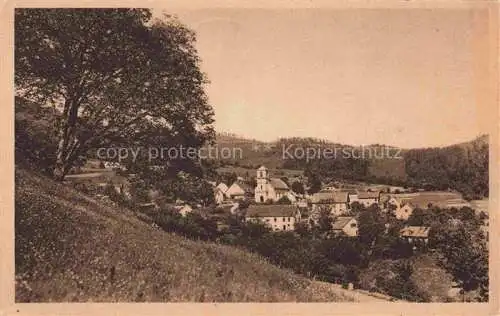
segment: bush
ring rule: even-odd
[[[185,216],[180,215],[175,209],[168,208],[164,208],[158,211],[151,211],[149,214],[157,225],[163,230],[167,232],[173,232],[191,239],[213,241],[219,240],[220,235],[217,228],[217,223],[213,220],[204,218],[198,214],[193,212],[188,214]]]
[[[77,182],[73,183],[73,187],[77,190],[88,195],[95,195],[101,193],[103,193],[101,188],[95,184],[89,181],[84,181],[86,182]]]

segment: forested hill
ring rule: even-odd
[[[489,160],[489,143],[488,136],[484,135],[469,142],[463,143],[441,148],[430,148],[409,150],[404,153],[405,169],[409,179],[418,183],[423,183],[438,189],[444,189],[448,187],[455,189],[463,193],[465,198],[471,199],[488,196],[489,186],[489,178],[488,174]]]
[[[223,164],[230,164],[253,169],[261,165],[265,165],[270,168],[302,169],[309,173],[314,173],[323,178],[335,178],[349,180],[367,181],[376,183],[406,186],[415,186],[438,190],[455,189],[463,193],[464,197],[468,199],[475,199],[488,196],[488,168],[489,142],[487,134],[470,141],[444,147],[409,149],[402,149],[377,144],[363,147],[363,151],[367,152],[372,151],[372,158],[367,154],[359,159],[361,147],[333,143],[326,140],[311,138],[282,138],[277,141],[268,143],[251,140],[238,136],[225,133],[217,135],[217,146],[222,147],[228,147],[241,148],[242,156],[236,156],[232,159],[221,159]],[[294,152],[294,148],[317,148],[322,150],[326,148],[337,149],[338,154],[334,158],[322,156],[318,159],[309,159],[298,157],[291,158],[283,154],[284,148],[289,148],[288,152]],[[387,149],[389,153],[383,158],[373,157]],[[344,152],[357,152],[356,157],[341,154]]]

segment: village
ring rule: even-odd
[[[360,207],[363,211],[378,210],[385,216],[395,219],[404,226],[399,230],[400,238],[416,246],[428,244],[431,227],[423,226],[407,225],[407,221],[416,209],[424,210],[433,207],[444,209],[468,207],[473,208],[480,213],[483,209],[472,202],[464,201],[457,192],[438,192],[412,188],[371,184],[355,184],[338,181],[323,183],[320,190],[314,193],[308,193],[307,178],[301,175],[289,179],[274,177],[268,168],[262,166],[255,171],[254,185],[244,177],[238,176],[233,183],[206,181],[213,189],[213,206],[179,200],[165,203],[158,192],[152,191],[148,202],[136,204],[139,209],[160,211],[166,207],[174,210],[182,216],[193,213],[215,220],[220,230],[226,227],[225,220],[227,216],[236,215],[241,221],[265,224],[272,232],[294,231],[299,224],[310,228],[318,225],[321,217],[325,216],[330,219],[332,236],[339,236],[356,238],[358,234],[358,220]],[[130,178],[135,175],[121,176],[114,175],[111,182],[103,180],[103,170],[125,170],[120,164],[109,162],[91,162],[95,167],[89,171],[101,171],[80,174],[67,176],[67,181],[71,182],[95,178],[99,187],[104,188],[111,183],[116,193],[129,200],[133,199],[130,189]],[[101,192],[95,195],[99,198],[114,204],[107,195]],[[481,228],[487,238],[488,234],[488,222],[486,219]],[[302,186],[298,193],[292,189],[292,184]]]

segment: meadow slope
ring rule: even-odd
[[[16,302],[61,302],[172,301],[186,301],[209,302],[217,301],[238,302],[250,301],[259,302],[286,301],[362,301],[368,298],[330,284],[312,281],[270,264],[260,256],[231,247],[210,243],[193,241],[155,229],[131,210],[107,206],[73,189],[20,167],[16,169],[15,245],[16,273]]]

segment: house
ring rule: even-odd
[[[349,205],[352,205],[352,203],[357,202],[359,203],[358,195],[358,191],[355,189],[341,189],[340,192],[346,192],[348,193],[349,201]]]
[[[104,190],[109,186],[113,187],[116,193],[120,195],[127,200],[130,200],[134,197],[132,196],[131,183],[127,177],[118,175],[111,176],[113,177],[102,176],[103,180],[105,179],[108,181],[102,181],[97,180],[97,185]]]
[[[384,195],[380,200],[383,210],[393,212],[397,219],[402,220],[408,220],[416,206],[411,202],[411,199],[407,198],[398,197],[394,196]]]
[[[301,208],[308,208],[309,204],[308,204],[307,200],[303,199],[301,199],[299,200],[294,204],[298,207]]]
[[[249,185],[242,181],[236,181],[227,189],[225,193],[226,197],[227,197],[233,200],[238,200],[245,199],[249,197],[253,196],[254,192],[253,190]]]
[[[185,216],[193,211],[193,208],[188,204],[179,204],[181,205],[176,205],[175,204],[174,209],[178,211],[180,215]]]
[[[358,225],[357,221],[354,217],[340,216],[341,217],[337,217],[335,221],[332,225],[332,231],[337,234],[340,235],[346,235],[352,237],[356,237],[358,234]]]
[[[300,211],[296,206],[290,205],[285,205],[272,204],[268,205],[250,205],[245,216],[245,221],[250,222],[258,222],[263,223],[274,231],[289,231],[294,230],[296,224],[301,220]]]
[[[123,166],[118,162],[108,161],[104,161],[103,164],[105,169],[109,169],[120,168]],[[97,166],[94,168],[99,168],[101,165]]]
[[[318,213],[322,210],[328,210],[331,216],[338,216],[343,215],[348,212],[349,204],[349,194],[346,192],[324,191],[323,190],[314,194],[311,199],[312,207],[312,213]]]
[[[301,203],[299,202],[303,199],[302,196],[290,190],[285,195],[292,204],[294,204]]]
[[[225,183],[221,182],[214,188],[215,201],[218,205],[219,204],[223,203],[226,198],[228,197],[226,194],[228,187]]]
[[[404,220],[408,220],[415,208],[411,202],[404,200],[400,202],[399,207],[394,210],[394,213],[397,219]]]
[[[384,201],[383,202],[381,197],[381,203],[383,203],[384,208],[390,208],[390,206],[391,204],[393,208],[398,209],[402,206],[401,205],[402,199],[394,197],[395,196],[384,196],[386,197]]]
[[[362,192],[358,192],[358,202],[363,205],[367,208],[374,204],[378,204],[380,199],[380,192],[360,191]]]
[[[226,197],[225,192],[217,186],[217,187],[214,188],[214,195],[215,203],[218,204],[218,205],[223,203]]]
[[[407,191],[404,187],[398,186],[390,186],[389,188],[389,192],[392,193],[402,193]]]
[[[424,245],[428,243],[430,227],[424,226],[407,226],[400,230],[400,237],[404,239],[410,243],[412,243],[416,245]]]
[[[396,211],[400,209],[403,204],[404,200],[400,197],[396,197],[391,195],[385,194],[384,194],[380,196],[380,200],[379,203],[383,212],[391,212],[396,213]]]
[[[222,182],[220,183],[219,183],[216,187],[220,189],[221,191],[226,192],[228,190],[228,186],[223,182]]]
[[[269,172],[267,168],[262,166],[257,170],[257,174],[256,181],[257,183],[254,191],[255,193],[255,201],[258,203],[263,203],[267,201],[277,201],[286,196],[291,199],[290,193],[291,191],[287,184],[282,180],[278,178],[270,178]]]
[[[334,191],[337,190],[337,185],[335,183],[331,182],[323,186],[322,190],[330,191]]]

